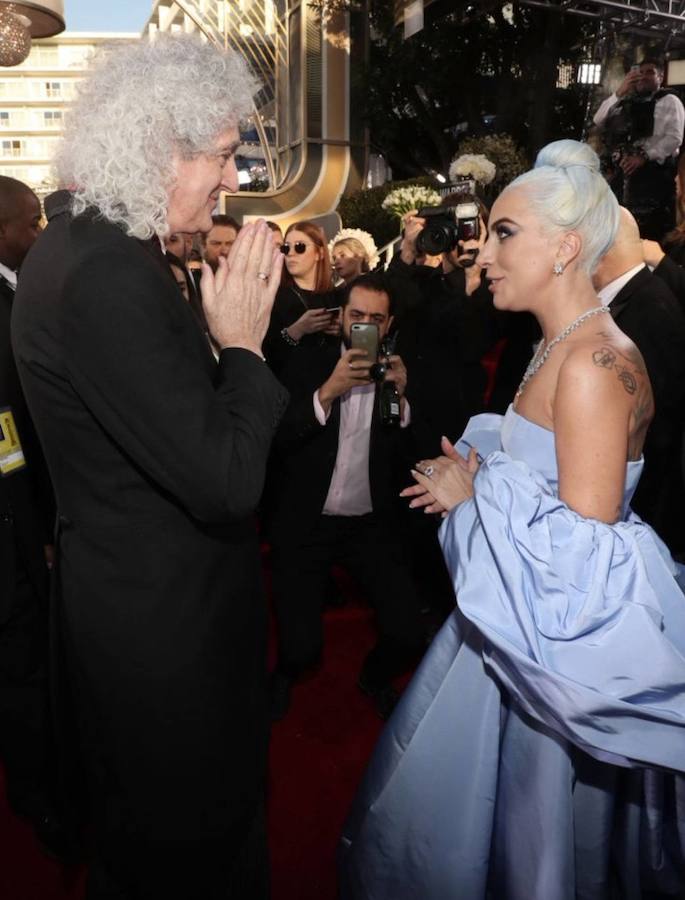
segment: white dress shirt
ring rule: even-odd
[[[16,289],[17,281],[17,273],[13,270],[4,265],[5,264],[0,263],[0,274],[10,285],[14,289]]]
[[[322,511],[323,515],[350,516],[364,515],[373,512],[369,475],[369,460],[370,434],[375,398],[376,385],[372,383],[352,388],[340,397],[340,415],[337,457],[326,500]],[[320,424],[325,425],[330,414],[326,414],[320,402],[318,389],[313,396],[314,413]],[[411,421],[409,405],[405,398],[402,404],[401,427],[407,427]]]
[[[677,155],[683,140],[683,134],[685,127],[685,109],[679,98],[672,94],[668,94],[656,101],[654,112],[654,128],[652,136],[637,140],[635,144],[643,148],[648,159],[662,163],[668,158]],[[598,109],[593,119],[594,123],[599,126],[603,124],[612,108],[622,99],[614,93],[605,99]]]
[[[640,271],[645,267],[645,263],[640,263],[609,283],[598,292],[598,297],[602,305],[609,306],[623,287]]]

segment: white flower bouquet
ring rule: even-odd
[[[376,267],[379,261],[379,257],[377,247],[373,238],[368,232],[361,229],[353,228],[343,228],[335,235],[328,245],[329,254],[332,256],[333,250],[336,244],[342,240],[347,239],[353,239],[359,242],[364,249],[369,267],[369,271],[373,271]]]
[[[496,173],[496,166],[485,155],[479,154],[463,154],[454,158],[449,169],[449,178],[451,183],[457,181],[461,178],[471,178],[481,185],[486,185],[491,183],[495,179]]]
[[[438,206],[441,200],[440,196],[435,190],[418,185],[409,185],[409,186],[397,188],[388,194],[382,202],[382,207],[400,218],[410,211],[419,209],[426,206]]]

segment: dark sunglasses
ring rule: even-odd
[[[292,249],[299,255],[304,254],[309,244],[301,241],[298,241],[293,244],[286,242],[282,244],[280,250],[284,255],[288,255]]]

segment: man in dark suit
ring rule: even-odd
[[[322,335],[319,341],[298,349],[281,376],[292,398],[276,439],[269,531],[272,548],[274,600],[279,632],[279,661],[272,679],[272,715],[277,719],[287,711],[291,681],[318,662],[322,648],[321,606],[327,577],[333,563],[342,564],[358,579],[376,613],[379,639],[365,661],[359,679],[360,688],[374,699],[378,713],[386,718],[397,698],[390,681],[405,667],[420,648],[422,632],[418,601],[403,554],[397,519],[398,492],[406,483],[409,464],[401,449],[406,429],[381,424],[377,388],[368,371],[374,360],[350,346],[352,323],[375,323],[382,340],[392,321],[389,292],[384,276],[375,273],[359,276],[341,295],[343,345],[338,337]],[[388,376],[400,393],[404,425],[408,424],[409,412],[404,396],[407,375],[400,357],[392,356]]]
[[[163,233],[208,231],[218,194],[238,189],[234,155],[239,143],[238,123],[251,107],[252,82],[240,58],[189,36],[160,36],[160,41],[131,43],[93,61],[73,109],[59,159],[60,181],[74,186],[71,202],[52,219],[26,259],[13,311],[12,330],[17,364],[55,487],[59,522],[56,613],[94,825],[95,857],[89,871],[88,899],[157,900],[266,900],[268,877],[263,801],[268,720],[266,713],[266,615],[254,513],[261,494],[269,446],[288,397],[263,361],[261,347],[282,265],[265,223],[246,226],[215,276],[207,266],[203,286],[208,327],[221,352],[217,362],[162,253]]]
[[[633,509],[654,528],[674,554],[685,550],[682,525],[682,513],[685,502],[685,492],[680,464],[680,449],[685,418],[685,318],[675,297],[665,283],[650,272],[643,262],[643,252],[638,226],[631,213],[622,207],[619,230],[613,246],[601,261],[593,279],[601,301],[608,304],[615,322],[633,340],[643,357],[654,395],[655,415],[648,432],[644,448],[644,470],[632,502]]]
[[[68,850],[56,815],[50,773],[50,734],[47,695],[48,563],[52,555],[52,534],[54,523],[54,500],[41,449],[21,389],[10,340],[10,317],[16,289],[18,270],[41,229],[41,207],[37,196],[23,183],[4,176],[0,177],[0,754],[6,770],[8,800],[13,810],[31,820],[40,843],[61,855]]]

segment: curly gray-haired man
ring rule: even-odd
[[[88,898],[262,898],[268,893],[262,795],[267,730],[265,720],[265,610],[260,581],[260,559],[252,516],[261,493],[270,441],[288,398],[263,361],[260,349],[283,262],[264,223],[246,225],[215,275],[206,267],[202,286],[209,333],[221,351],[217,364],[195,316],[178,289],[161,250],[165,234],[208,231],[220,190],[237,191],[238,122],[250,111],[254,83],[240,58],[185,35],[110,50],[95,62],[72,109],[57,164],[61,182],[71,188],[65,202],[48,203],[52,218],[26,263],[12,321],[19,368],[56,488],[59,515],[55,602],[62,677],[72,701],[94,825],[96,855],[90,874]]]

